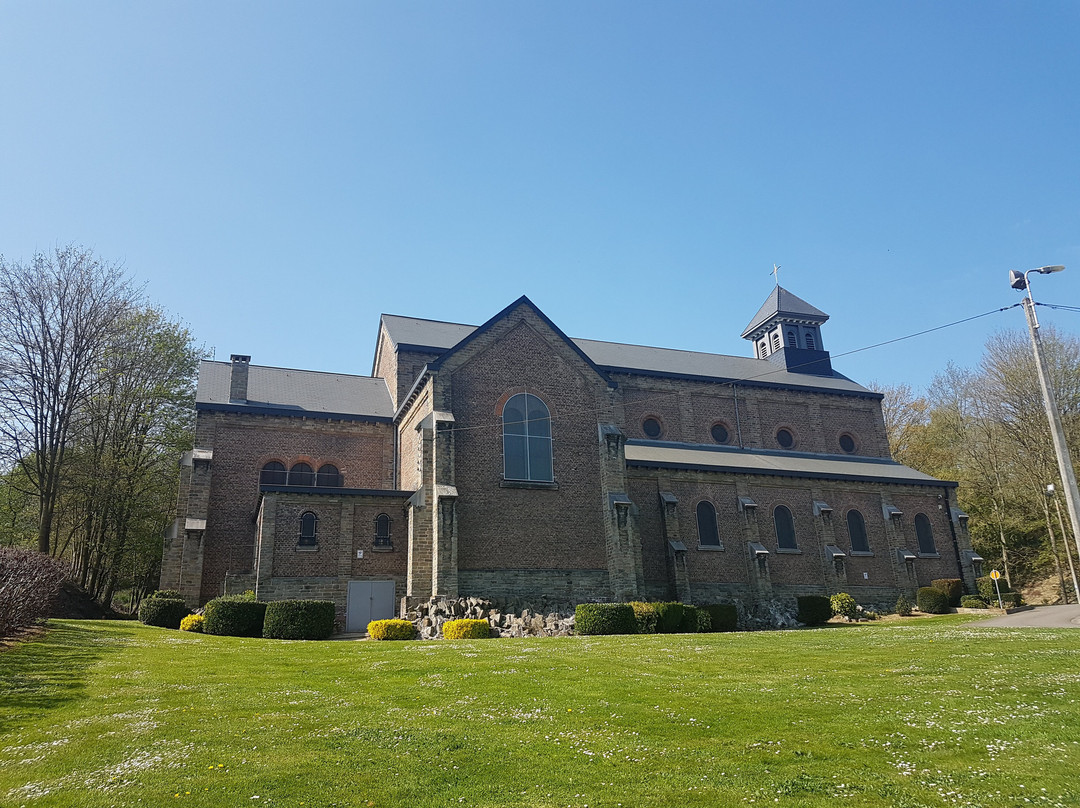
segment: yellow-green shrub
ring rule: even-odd
[[[183,618],[180,623],[179,628],[182,631],[187,631],[195,633],[203,633],[203,624],[205,619],[203,615],[191,614]]]
[[[415,638],[416,634],[415,626],[410,621],[401,619],[372,620],[368,625],[367,630],[369,638],[376,640],[410,640]]]
[[[446,622],[442,626],[442,634],[445,639],[485,639],[490,637],[490,625],[486,620],[478,619],[458,619]]]

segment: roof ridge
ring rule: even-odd
[[[378,376],[361,374],[300,368],[296,368],[276,366],[249,364],[249,369],[255,368],[273,370],[277,370],[327,375],[342,376],[353,378],[385,380]],[[200,361],[210,364],[216,364],[231,367],[232,363],[224,360],[204,360]]]

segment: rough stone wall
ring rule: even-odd
[[[226,574],[250,571],[254,559],[255,541],[255,515],[259,500],[259,470],[269,460],[279,460],[287,466],[302,459],[316,469],[323,463],[334,463],[343,474],[345,486],[351,488],[393,489],[393,425],[384,423],[287,418],[202,411],[198,415],[196,446],[212,445],[214,452],[211,474],[200,603],[221,594]],[[212,443],[205,442],[204,433],[212,429],[215,434]]]
[[[452,372],[452,407],[455,417],[456,484],[458,489],[459,551],[458,562],[461,570],[606,570],[606,562],[600,491],[597,421],[598,408],[604,406],[607,384],[570,348],[562,344],[539,319],[527,312],[524,318],[498,324],[503,327]],[[503,481],[501,406],[510,395],[527,390],[543,399],[551,410],[555,487],[514,486]]]
[[[380,327],[376,347],[376,359],[372,375],[386,380],[388,389],[394,405],[395,409],[401,404],[402,394],[398,387],[398,355],[389,336],[380,322]]]

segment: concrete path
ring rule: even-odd
[[[981,627],[1027,627],[1050,628],[1080,628],[1080,605],[1058,605],[1056,606],[1040,606],[1027,610],[1001,616],[969,625]]]

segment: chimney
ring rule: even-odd
[[[248,379],[250,356],[233,354],[230,358],[232,365],[231,369],[230,402],[246,403],[248,390]]]

